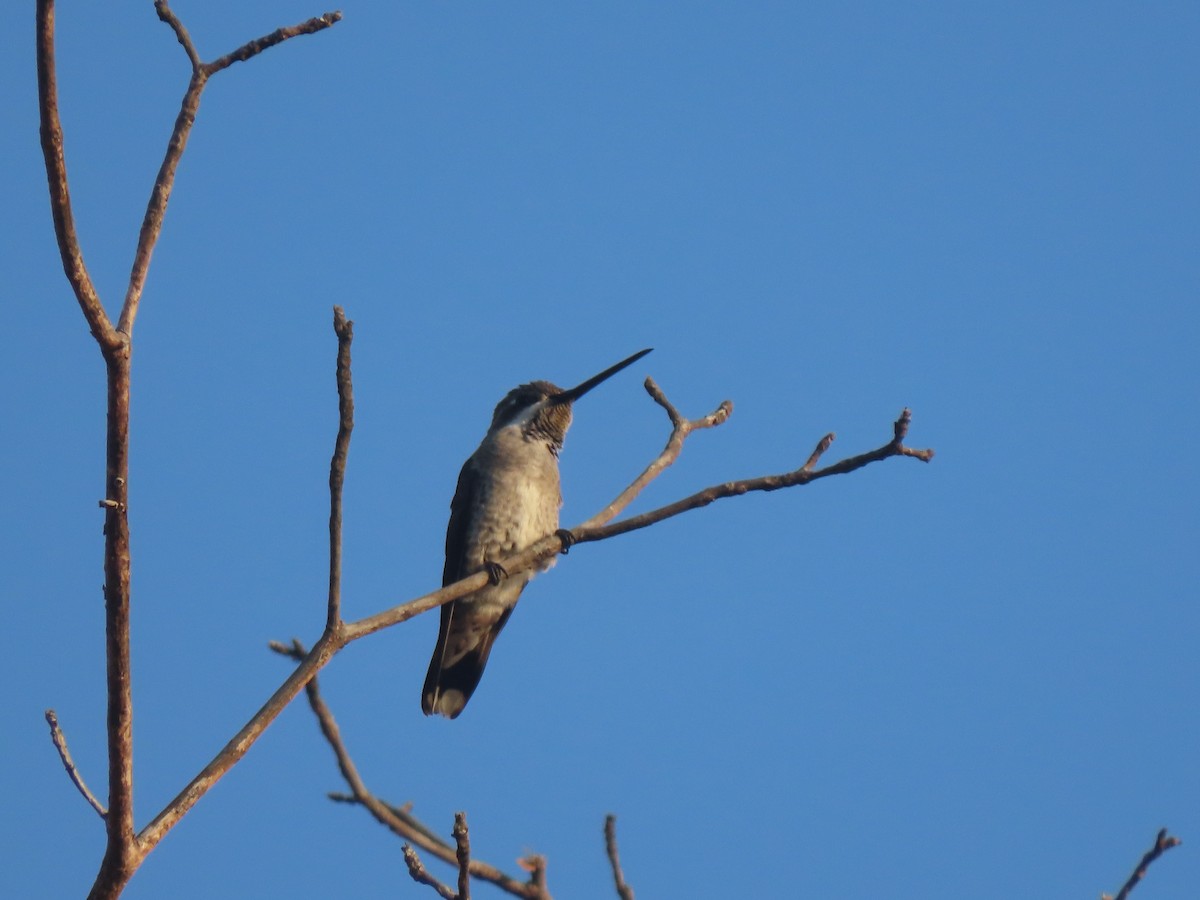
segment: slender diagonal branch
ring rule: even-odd
[[[682,416],[670,402],[653,379],[648,377],[643,385],[654,401],[666,411],[672,425],[672,429],[664,448],[642,473],[607,506],[582,524],[581,528],[589,528],[605,524],[621,513],[640,493],[651,482],[676,460],[682,451],[684,441],[693,431],[720,426],[733,414],[733,403],[726,399],[711,413],[699,419],[690,420]]]
[[[173,31],[188,57],[194,71],[200,69],[203,65],[199,54],[192,41],[189,33],[183,24],[169,7],[167,0],[155,0],[155,9],[159,19],[168,25]]]
[[[526,860],[525,864],[532,876],[529,881],[523,882],[478,859],[471,859],[465,829],[461,839],[458,833],[458,815],[455,827],[455,845],[449,844],[405,809],[384,802],[370,791],[361,777],[346,747],[336,720],[321,694],[317,677],[312,677],[305,686],[306,696],[323,736],[332,749],[340,772],[351,792],[351,796],[335,795],[332,799],[360,804],[379,822],[405,841],[430,853],[449,865],[458,866],[461,893],[464,864],[470,876],[493,884],[511,894],[531,900],[551,900],[545,886],[544,862],[539,856]],[[302,664],[311,656],[300,641],[294,640],[289,644],[270,642],[269,648]],[[412,857],[419,862],[414,850]]]
[[[259,710],[210,762],[138,836],[139,843],[147,853],[200,798],[217,781],[245,755],[249,748],[278,715],[345,643],[340,615],[341,554],[342,534],[342,496],[350,439],[353,428],[353,398],[351,364],[351,348],[353,337],[353,323],[347,319],[341,307],[334,307],[334,329],[338,339],[336,375],[339,398],[339,426],[330,468],[330,570],[326,629],[311,652],[300,654],[300,665]],[[342,771],[348,777],[357,777],[347,757],[348,768]]]
[[[193,71],[162,163],[153,187],[141,228],[124,302],[117,328],[122,334],[131,335],[154,249],[161,231],[178,164],[184,151],[199,108],[200,96],[210,76],[238,61],[244,61],[290,38],[319,31],[331,26],[341,19],[341,13],[333,12],[290,27],[281,28],[270,34],[247,43],[232,52],[210,63],[203,63],[186,29],[165,0],[156,0],[155,8],[159,18],[171,28],[188,56]]]
[[[1107,894],[1103,895],[1103,900],[1127,900],[1129,895],[1145,876],[1150,865],[1168,850],[1183,843],[1179,838],[1168,835],[1167,829],[1163,828],[1157,834],[1154,846],[1144,854],[1133,872],[1115,897],[1111,897]]]
[[[875,450],[845,459],[821,469],[813,468],[821,455],[832,443],[834,436],[830,434],[825,436],[802,467],[787,473],[733,481],[711,486],[673,503],[645,513],[603,526],[595,527],[586,524],[571,531],[576,543],[600,540],[644,528],[687,511],[706,506],[719,499],[736,496],[755,491],[772,491],[806,484],[824,477],[848,473],[872,463],[896,456],[912,457],[927,462],[933,459],[934,450],[909,448],[902,443],[911,420],[911,411],[905,408],[895,423],[893,440]]]
[[[124,301],[117,328],[124,335],[131,337],[154,249],[160,235],[177,168],[187,143],[198,112],[201,94],[207,82],[207,74],[196,67],[185,92],[165,153],[152,189],[140,230]]]
[[[342,19],[341,11],[333,11],[292,26],[282,27],[269,34],[248,42],[237,49],[209,63],[202,65],[209,76],[237,62],[245,61],[280,43],[294,37],[315,33],[330,27]]]
[[[416,851],[408,844],[404,844],[402,848],[403,855],[411,877],[418,883],[430,886],[445,900],[457,900],[455,892],[449,887],[432,876],[424,867]]]
[[[620,900],[634,900],[634,890],[626,883],[620,863],[616,835],[616,817],[610,813],[606,818],[604,828],[606,851],[612,870],[616,891]]]
[[[85,799],[95,810],[103,820],[106,816],[106,810],[88,788],[77,768],[69,752],[65,736],[61,728],[54,710],[49,709],[44,712],[46,720],[50,728],[51,738],[58,752],[68,776]]]

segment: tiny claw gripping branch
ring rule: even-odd
[[[508,577],[508,572],[502,564],[489,560],[484,562],[485,569],[488,575],[489,583],[494,586],[499,585],[502,580]]]
[[[553,533],[559,538],[562,543],[560,554],[567,555],[571,547],[576,541],[575,537],[569,529],[560,528]]]

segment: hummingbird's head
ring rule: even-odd
[[[525,435],[548,440],[556,451],[561,446],[567,429],[572,421],[571,402],[552,402],[564,393],[561,388],[547,381],[535,381],[515,387],[496,406],[489,431],[493,432],[506,427],[516,425],[521,427]]]
[[[496,407],[489,433],[514,424],[521,426],[523,434],[530,438],[545,440],[556,455],[561,447],[571,421],[573,402],[602,382],[647,354],[651,349],[641,351],[572,388],[565,390],[547,381],[536,381],[521,385],[509,392]]]

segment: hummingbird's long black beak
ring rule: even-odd
[[[551,397],[549,402],[555,405],[573,402],[604,381],[648,354],[654,348],[647,348],[636,353],[622,361],[576,386]]]

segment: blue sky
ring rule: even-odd
[[[736,412],[723,428],[698,434],[634,513],[719,481],[796,468],[827,430],[839,434],[828,461],[883,444],[903,406],[914,409],[910,444],[937,448],[932,465],[898,459],[804,488],[726,501],[638,534],[580,548],[527,590],[465,715],[451,723],[424,719],[417,701],[437,626],[433,614],[351,646],[322,674],[322,686],[367,784],[445,833],[466,808],[478,857],[511,870],[526,851],[545,852],[556,897],[613,897],[600,838],[604,813],[616,812],[626,873],[639,896],[1090,897],[1117,889],[1161,825],[1186,841],[1154,867],[1137,898],[1189,896],[1200,882],[1197,558],[1200,498],[1195,475],[1200,207],[1195,4],[412,3],[345,4],[343,23],[218,74],[209,86],[179,174],[135,331],[132,479],[136,811],[144,825],[218,749],[287,674],[267,640],[316,637],[323,621],[328,460],[336,428],[331,305],[354,318],[357,419],[346,490],[345,612],[361,617],[436,587],[455,476],[509,387],[539,377],[570,385],[645,345],[657,350],[580,403],[562,459],[566,525],[588,518],[662,447],[667,421],[638,386],[650,374],[685,413],[698,417],[730,397]],[[11,623],[3,661],[7,822],[0,890],[7,896],[81,896],[102,854],[102,826],[63,776],[41,716],[54,706],[92,788],[104,789],[100,498],[103,482],[103,367],[57,261],[38,146],[31,4],[3,35],[0,146],[9,167],[0,239],[10,336],[3,356],[9,481],[1,590]],[[408,880],[397,841],[362,813],[324,799],[343,785],[306,706],[297,703],[152,854],[126,897],[433,896]],[[120,304],[142,211],[188,76],[185,55],[147,3],[63,3],[58,10],[61,103],[75,208],[86,260],[110,311]],[[205,59],[324,9],[291,1],[176,2]]]

